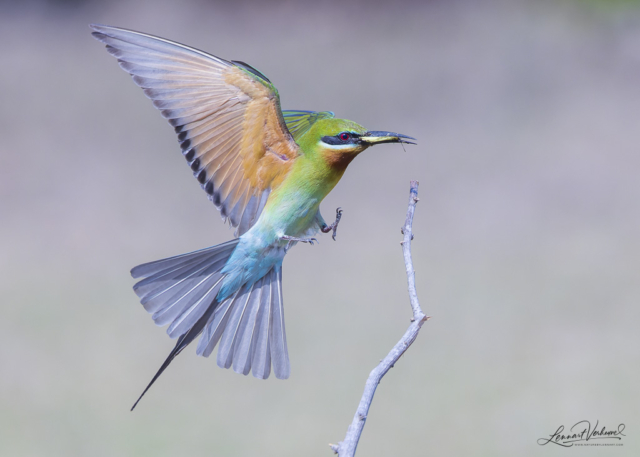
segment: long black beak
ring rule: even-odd
[[[385,143],[394,143],[415,144],[417,143],[408,140],[412,140],[417,141],[415,138],[408,136],[396,133],[383,131],[370,131],[362,135],[359,139],[360,141],[370,145],[380,144]]]

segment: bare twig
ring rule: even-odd
[[[400,340],[380,363],[370,374],[366,383],[358,408],[351,424],[348,429],[345,439],[337,444],[330,444],[331,449],[341,457],[354,457],[361,434],[365,424],[370,406],[377,387],[382,378],[394,365],[415,340],[423,324],[428,318],[422,311],[418,300],[415,285],[415,273],[413,268],[411,252],[412,225],[416,204],[419,200],[417,196],[419,183],[411,180],[410,189],[410,198],[405,223],[401,230],[404,236],[402,246],[408,282],[409,297],[413,313],[410,326]]]

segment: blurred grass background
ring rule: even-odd
[[[588,419],[611,428],[627,424],[624,446],[613,449],[573,448],[581,455],[640,456],[639,245],[640,13],[638,1],[526,1],[336,2],[78,1],[0,3],[0,133],[0,279],[4,315],[0,321],[0,456],[26,456],[331,455],[327,443],[342,440],[359,400],[368,373],[405,331],[410,315],[400,242],[410,178],[421,181],[413,247],[419,296],[426,313],[432,316],[415,345],[380,384],[359,448],[361,456],[560,456],[572,451],[535,443],[561,426]],[[99,43],[89,37],[89,21],[127,27],[183,42],[226,58],[246,61],[263,71],[279,88],[284,109],[332,110],[371,129],[398,131],[419,138],[418,147],[379,146],[359,157],[323,205],[325,218],[341,205],[345,211],[336,243],[324,236],[319,247],[297,246],[284,264],[284,287],[292,379],[261,381],[216,368],[215,360],[198,358],[191,347],[178,358],[132,414],[128,410],[173,345],[138,304],[128,272],[133,265],[223,242],[232,236],[185,166],[172,130]]]

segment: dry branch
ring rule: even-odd
[[[409,327],[403,336],[376,368],[371,371],[358,407],[352,422],[348,429],[345,439],[336,445],[330,444],[333,451],[341,457],[353,457],[366,421],[369,409],[376,389],[382,378],[394,365],[415,340],[423,324],[428,318],[421,310],[415,287],[415,273],[413,267],[411,252],[412,228],[413,218],[418,198],[418,181],[411,181],[410,188],[410,196],[406,219],[404,225],[401,230],[404,236],[403,242],[401,242],[404,258],[408,282],[408,289],[413,316]]]

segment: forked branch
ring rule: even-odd
[[[394,365],[415,340],[423,324],[428,318],[422,311],[419,303],[415,286],[415,273],[413,267],[411,252],[412,226],[415,209],[418,200],[418,181],[411,181],[410,188],[410,196],[406,219],[401,231],[405,239],[401,242],[407,275],[410,303],[413,313],[410,326],[400,340],[380,363],[370,374],[366,383],[364,391],[352,422],[348,429],[345,439],[337,444],[331,444],[331,449],[341,457],[354,457],[361,434],[365,424],[370,406],[377,387],[383,377]]]

